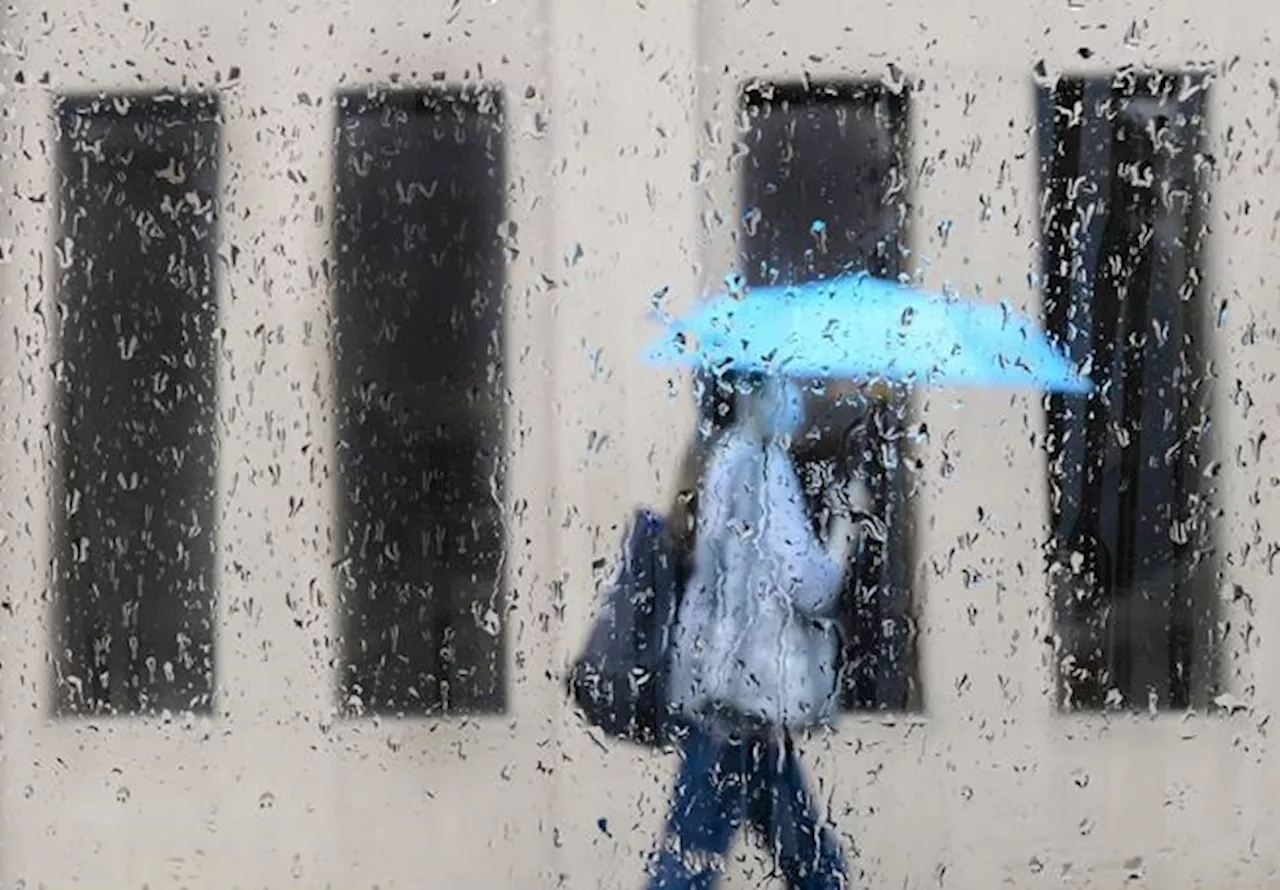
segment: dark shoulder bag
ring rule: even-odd
[[[650,746],[664,744],[672,735],[667,689],[670,650],[682,589],[671,535],[666,520],[647,508],[636,511],[624,540],[622,562],[615,580],[603,593],[586,645],[571,667],[567,680],[568,692],[587,722],[614,738]]]

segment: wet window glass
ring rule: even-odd
[[[1206,241],[1207,188],[1211,166],[1205,145],[1206,106],[1211,94],[1204,75],[1126,73],[1112,77],[1063,78],[1054,89],[1039,91],[1038,120],[1045,200],[1045,290],[1047,325],[1089,369],[1099,389],[1089,397],[1053,396],[1048,403],[1054,633],[1062,705],[1076,709],[1113,706],[1179,708],[1207,701],[1214,689],[1214,530],[1210,508],[1215,482],[1211,421],[1212,377],[1207,373],[1211,324],[1202,272]]]
[[[278,0],[11,0],[0,17],[0,888],[481,888],[777,890],[784,888],[1262,890],[1280,887],[1272,658],[1280,623],[1272,592],[1280,559],[1280,306],[1274,272],[1280,270],[1280,5],[1097,1],[874,4],[800,0],[297,3]]]
[[[218,101],[212,96],[122,94],[98,97],[65,96],[57,100],[57,289],[54,445],[57,463],[55,579],[58,593],[57,709],[63,713],[206,712],[213,704],[217,453],[215,421],[218,397],[215,357],[218,310],[215,282],[220,123]]]
[[[337,100],[335,179],[336,356],[339,383],[344,661],[341,680],[346,706],[354,712],[490,711],[503,708],[502,558],[503,306],[504,133],[500,93],[488,90],[345,92]]]

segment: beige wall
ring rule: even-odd
[[[1209,62],[1222,74],[1213,94],[1214,193],[1210,296],[1232,307],[1218,342],[1220,450],[1224,458],[1224,607],[1237,634],[1246,621],[1226,595],[1236,584],[1253,594],[1255,646],[1246,654],[1234,635],[1227,681],[1246,707],[1233,713],[1066,718],[1052,712],[1044,635],[1048,605],[1037,542],[1044,536],[1044,460],[1031,439],[1042,423],[1036,397],[938,391],[917,397],[918,414],[934,432],[918,485],[923,528],[917,571],[926,713],[906,719],[847,719],[839,734],[808,743],[811,763],[876,887],[1119,887],[1141,859],[1142,887],[1279,887],[1278,756],[1264,733],[1278,696],[1269,654],[1280,612],[1269,599],[1267,549],[1277,534],[1274,448],[1240,449],[1275,424],[1275,251],[1277,106],[1269,63],[1280,12],[1244,2],[898,3],[547,0],[543,3],[166,2],[76,3],[17,4],[1,43],[0,392],[0,595],[13,609],[0,612],[0,885],[36,887],[634,887],[662,816],[674,758],[597,747],[563,705],[553,674],[579,644],[590,616],[594,558],[612,556],[620,522],[634,503],[666,500],[674,458],[692,422],[687,387],[672,399],[665,376],[636,363],[652,289],[670,285],[676,307],[722,275],[732,252],[732,89],[745,76],[886,76],[891,61],[913,80],[914,255],[923,281],[1037,305],[1026,275],[1037,265],[1031,66],[1042,58],[1050,71]],[[507,325],[515,400],[507,498],[531,504],[512,532],[509,580],[521,592],[510,625],[510,714],[475,720],[348,721],[337,717],[332,674],[332,412],[326,295],[310,278],[329,251],[329,232],[314,210],[328,204],[332,109],[296,101],[354,84],[477,75],[505,84],[511,113],[509,213],[521,232]],[[235,65],[243,75],[225,89],[224,201],[250,213],[224,213],[222,246],[243,256],[222,278],[220,556],[249,570],[221,573],[216,719],[57,721],[48,714],[48,463],[50,207],[31,198],[51,190],[49,97],[56,91],[211,84]],[[749,848],[730,885],[759,885],[757,856]],[[989,514],[974,545],[951,552],[981,507]],[[567,617],[540,629],[562,581]],[[948,453],[959,472],[943,479],[941,441],[954,430]],[[987,585],[966,591],[961,573],[981,566]],[[284,594],[311,610],[299,631]],[[981,220],[979,194],[996,195],[997,214]],[[319,457],[313,467],[290,460],[308,442]],[[1252,396],[1252,411],[1226,398],[1237,384]],[[952,163],[961,145],[974,150],[970,169]],[[939,221],[954,223],[946,245],[935,237]]]

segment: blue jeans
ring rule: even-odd
[[[790,737],[780,742],[767,736],[735,737],[692,727],[683,745],[683,761],[675,786],[669,818],[649,890],[712,890],[722,868],[719,859],[727,853],[736,828],[748,821],[764,841],[791,890],[843,890],[847,885],[842,851],[833,831],[821,822]]]

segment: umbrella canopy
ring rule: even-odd
[[[701,305],[686,318],[669,323],[667,331],[648,347],[644,357],[652,363],[702,366],[717,371],[731,370],[781,374],[807,378],[866,378],[919,383],[1031,387],[1066,393],[1088,393],[1093,386],[1041,329],[1005,304],[983,304],[954,300],[860,273],[796,285],[752,288],[746,295],[723,294]]]

